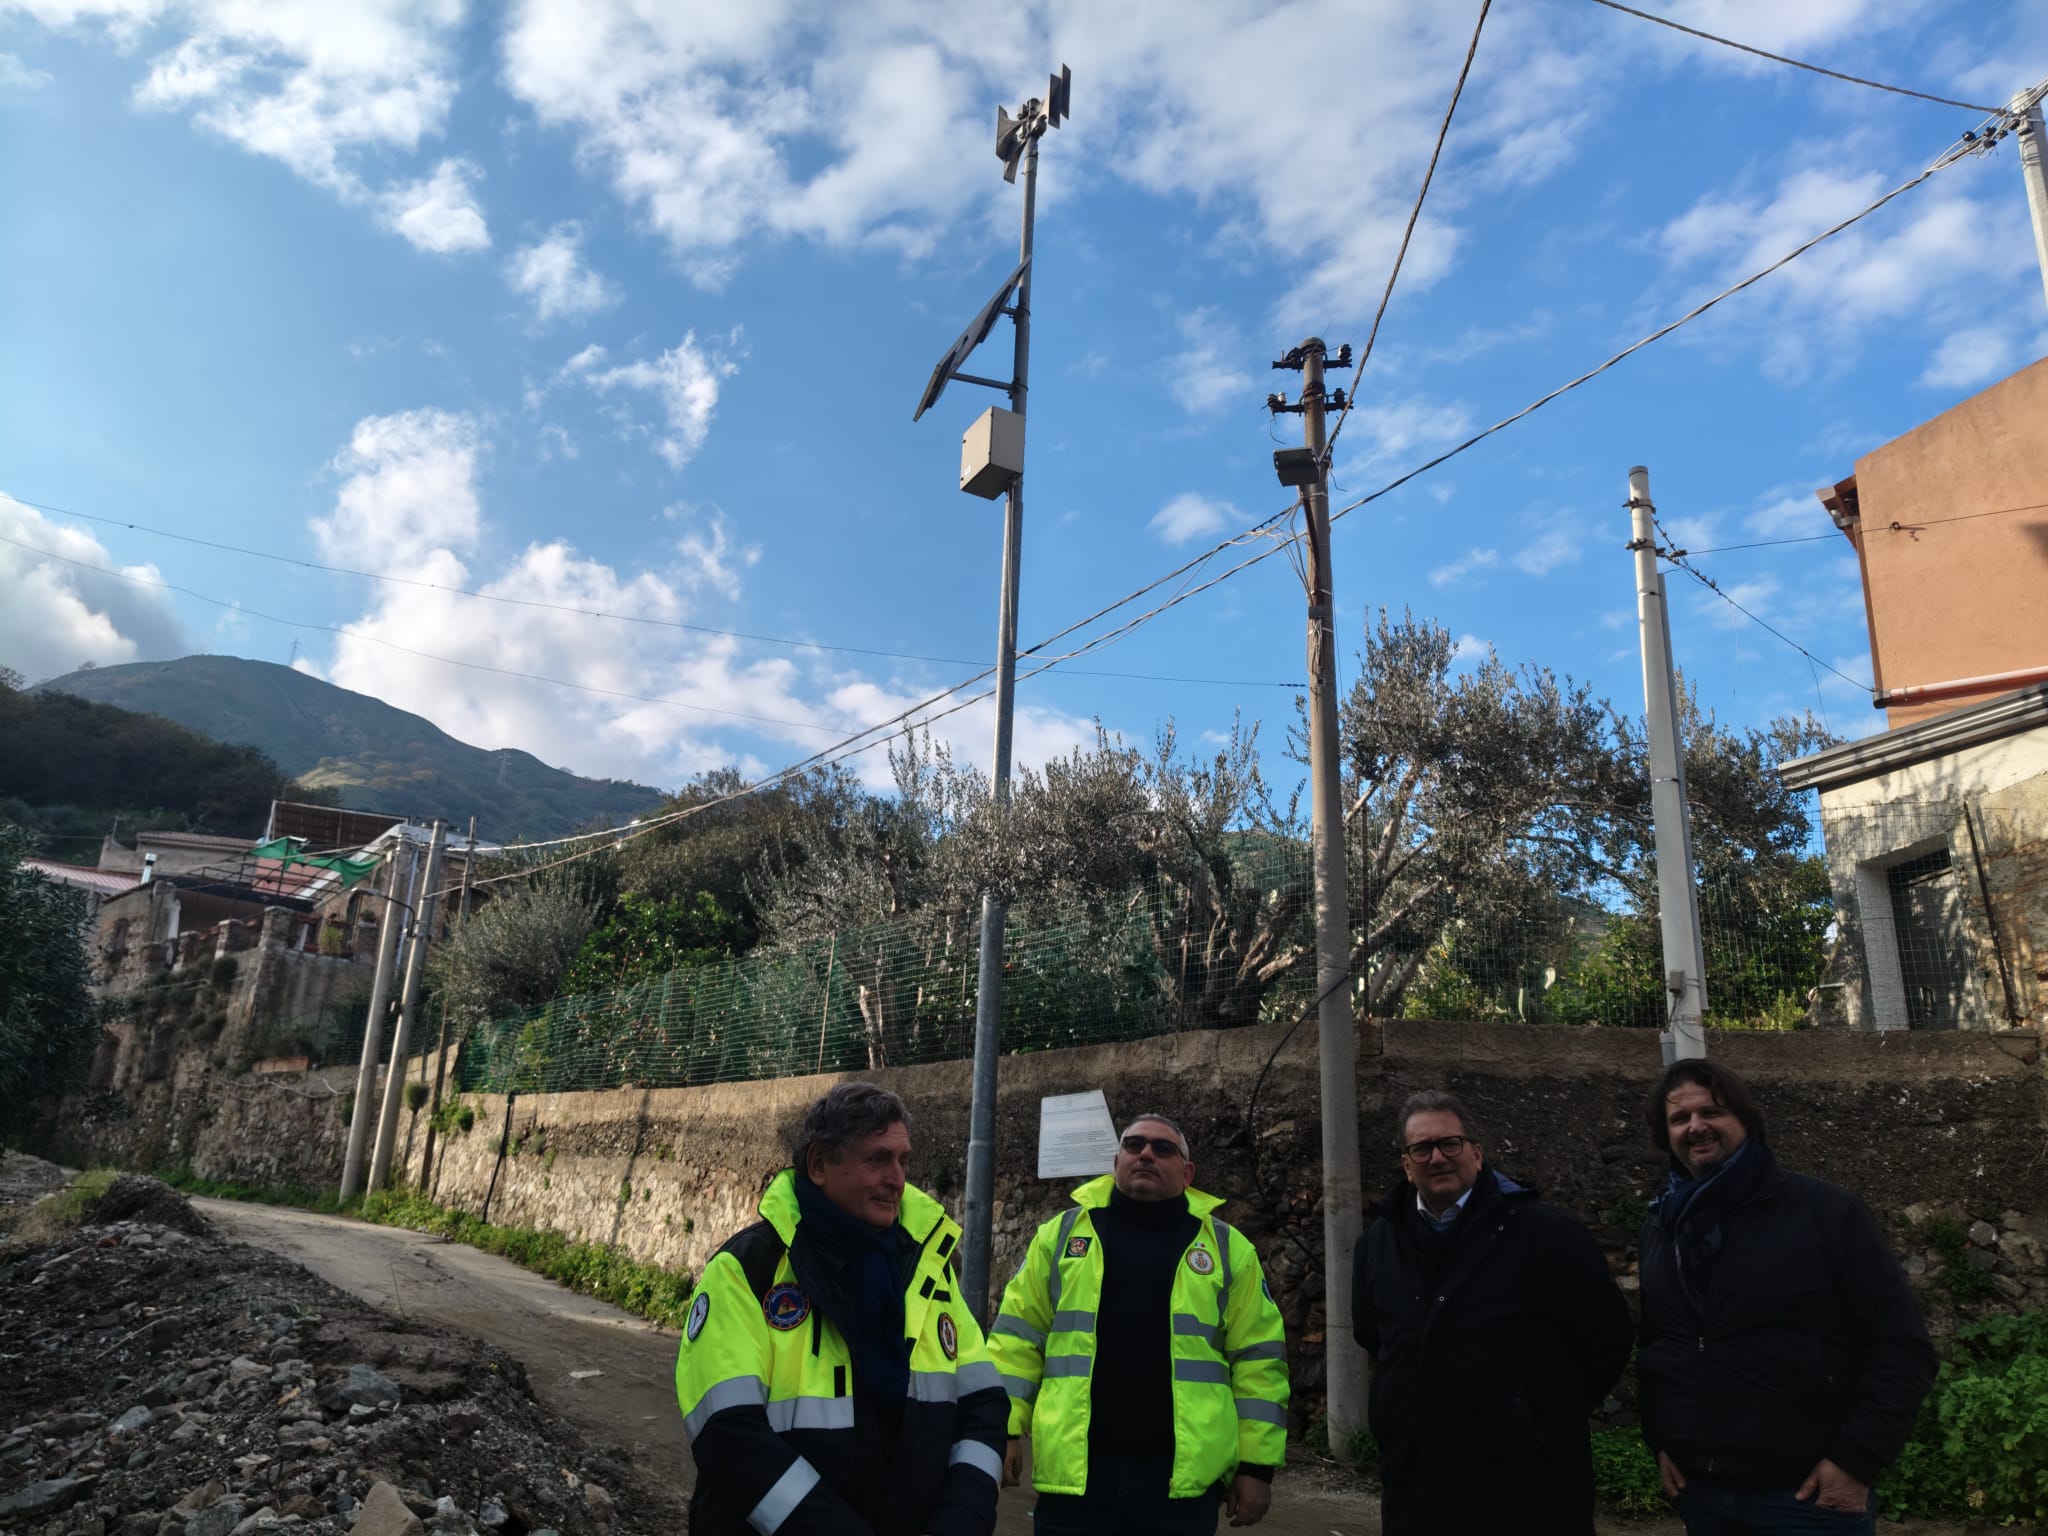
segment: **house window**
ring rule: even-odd
[[[1965,970],[1962,899],[1946,847],[1892,866],[1886,871],[1909,1028],[1948,1030],[1958,1028],[1962,1020]]]

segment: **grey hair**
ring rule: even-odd
[[[1191,1159],[1191,1148],[1186,1134],[1172,1119],[1157,1113],[1147,1112],[1133,1117],[1126,1125],[1123,1134],[1128,1134],[1131,1126],[1143,1121],[1151,1121],[1165,1125],[1172,1131],[1179,1142],[1183,1160]]]
[[[792,1165],[800,1170],[807,1166],[809,1150],[815,1145],[829,1162],[838,1162],[850,1144],[899,1122],[907,1127],[910,1119],[904,1100],[892,1091],[868,1082],[852,1081],[836,1084],[810,1105],[790,1137]]]
[[[1465,1136],[1476,1143],[1484,1141],[1474,1119],[1457,1097],[1442,1090],[1422,1090],[1410,1095],[1402,1105],[1397,1123],[1394,1143],[1396,1151],[1404,1151],[1406,1144],[1406,1127],[1413,1116],[1423,1113],[1448,1113],[1456,1117]]]

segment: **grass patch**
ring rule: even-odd
[[[360,1213],[365,1220],[436,1234],[509,1259],[571,1288],[668,1327],[681,1327],[686,1318],[695,1283],[689,1275],[636,1261],[604,1245],[572,1241],[555,1232],[489,1224],[470,1214],[443,1207],[407,1190],[374,1193],[363,1201]]]
[[[187,1166],[158,1172],[154,1176],[181,1192],[202,1197],[283,1206],[330,1214],[354,1212],[359,1201],[343,1202],[334,1190],[316,1190],[297,1185],[259,1186],[228,1180],[211,1179],[197,1175]]]
[[[1614,1427],[1594,1430],[1590,1438],[1596,1492],[1609,1507],[1626,1515],[1642,1517],[1669,1513],[1670,1503],[1663,1497],[1660,1474],[1655,1458],[1645,1444],[1638,1429]]]
[[[665,1326],[681,1328],[695,1287],[692,1276],[636,1261],[604,1245],[570,1240],[555,1232],[487,1223],[470,1214],[443,1207],[407,1189],[375,1192],[343,1203],[332,1190],[315,1191],[298,1186],[259,1186],[201,1178],[185,1167],[156,1175],[187,1194],[353,1216],[379,1224],[430,1233],[506,1258],[559,1283]]]
[[[9,1235],[13,1241],[32,1246],[42,1246],[55,1241],[81,1224],[88,1208],[100,1198],[120,1174],[113,1169],[93,1169],[78,1175],[70,1184],[38,1201],[19,1218]]]

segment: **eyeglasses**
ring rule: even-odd
[[[1149,1137],[1135,1133],[1122,1137],[1121,1146],[1126,1153],[1136,1154],[1149,1147],[1156,1156],[1162,1158],[1176,1158],[1183,1155],[1180,1146],[1173,1140],[1161,1137]]]
[[[1402,1149],[1407,1158],[1417,1163],[1428,1163],[1433,1152],[1441,1153],[1447,1160],[1457,1158],[1468,1144],[1475,1144],[1472,1138],[1460,1134],[1430,1140],[1424,1140],[1409,1144]]]

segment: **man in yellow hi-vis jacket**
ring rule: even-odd
[[[961,1231],[939,1204],[904,1180],[910,1146],[907,1111],[897,1095],[868,1083],[841,1083],[812,1105],[795,1137],[793,1167],[775,1175],[759,1205],[761,1220],[733,1237],[706,1265],[688,1314],[676,1370],[678,1398],[697,1471],[689,1521],[693,1536],[987,1536],[993,1527],[1004,1440],[1005,1395],[978,1326],[959,1298],[956,1253]]]
[[[1194,1171],[1185,1137],[1171,1121],[1152,1114],[1133,1121],[1121,1139],[1112,1173],[1074,1190],[1075,1205],[1039,1227],[990,1332],[990,1347],[1010,1398],[1005,1483],[1021,1478],[1022,1436],[1031,1437],[1037,1536],[1080,1536],[1084,1533],[1214,1533],[1219,1494],[1237,1526],[1255,1524],[1269,1508],[1271,1476],[1284,1460],[1289,1389],[1283,1326],[1251,1241],[1215,1216],[1221,1199],[1189,1189]]]

